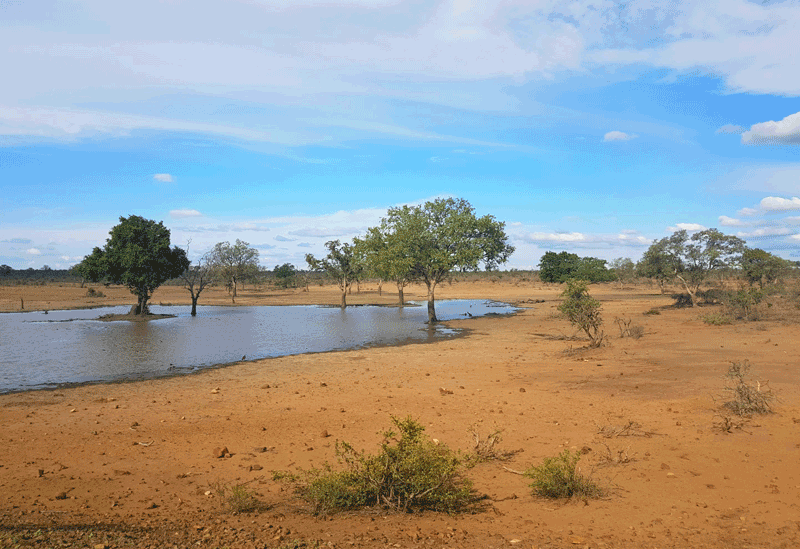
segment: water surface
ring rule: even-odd
[[[424,322],[428,316],[426,307],[408,307],[352,306],[345,309],[315,306],[273,306],[239,307],[199,306],[197,317],[190,316],[190,306],[151,306],[154,314],[172,314],[176,317],[144,322],[117,321],[103,322],[96,319],[102,315],[128,313],[128,306],[93,309],[0,314],[0,393],[18,390],[53,387],[63,384],[143,378],[183,373],[239,360],[244,356],[251,359],[402,343],[408,341],[422,341],[455,335],[456,331],[440,326],[429,329]],[[444,300],[436,302],[437,316],[442,320],[513,312],[514,308],[506,304],[481,300]]]

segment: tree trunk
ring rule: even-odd
[[[141,294],[137,296],[137,303],[133,305],[130,311],[129,310],[129,315],[149,315],[150,313],[148,303],[149,295],[145,294]]]
[[[397,284],[398,292],[399,306],[402,307],[404,306],[404,289],[403,285],[399,282]]]
[[[342,291],[341,300],[341,309],[345,309],[347,307],[346,298],[348,286],[345,286]]]
[[[677,277],[682,283],[685,289],[689,295],[691,300],[692,306],[693,308],[697,307],[696,293],[699,288],[699,284],[693,293],[689,285],[685,279],[679,275],[676,275]]]
[[[379,296],[382,296],[382,288],[383,280],[381,279],[379,279],[378,286],[378,290]]]
[[[235,303],[235,299],[237,296],[237,282],[236,277],[232,277],[232,303]]]
[[[200,294],[196,295],[192,294],[192,301],[191,316],[196,316],[197,312],[196,310],[197,306],[197,302]]]
[[[428,323],[430,324],[438,322],[435,311],[435,297],[434,293],[435,291],[435,283],[428,284],[428,306],[427,304],[428,312]]]

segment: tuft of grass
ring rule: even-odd
[[[247,513],[261,509],[263,505],[259,500],[255,492],[245,484],[229,484],[217,482],[211,485],[216,494],[221,500],[226,510],[233,514]]]
[[[374,456],[359,452],[346,442],[336,442],[337,457],[346,466],[343,471],[335,471],[328,463],[320,469],[312,469],[286,479],[295,485],[296,492],[311,505],[314,514],[326,514],[338,511],[373,506],[380,506],[391,510],[405,512],[414,509],[424,509],[451,513],[467,510],[477,502],[470,481],[462,476],[463,465],[461,456],[425,435],[423,426],[410,417],[402,420],[392,416],[392,421],[399,432],[384,431],[380,452]]]
[[[713,325],[718,326],[723,325],[727,325],[732,323],[731,319],[726,315],[722,313],[718,312],[714,312],[701,316],[701,320],[705,323],[709,325]]]
[[[762,384],[758,379],[754,382],[749,379],[750,363],[746,360],[739,362],[732,362],[725,376],[726,382],[724,389],[729,398],[723,405],[728,410],[741,417],[749,417],[755,414],[765,414],[772,413],[772,403],[775,399],[775,395],[766,383]]]
[[[647,315],[659,315],[661,314],[660,310],[659,310],[655,308],[652,308],[642,314]]]
[[[602,495],[602,489],[588,477],[583,476],[577,466],[582,454],[578,451],[572,452],[566,448],[562,453],[555,457],[545,458],[540,466],[532,466],[524,471],[524,476],[532,480],[530,486],[534,495],[553,499],[577,497],[586,498],[598,497]]]
[[[86,296],[89,297],[94,297],[101,298],[105,297],[105,294],[101,291],[90,287],[87,289]]]

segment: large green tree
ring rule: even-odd
[[[218,278],[224,281],[230,287],[232,300],[235,304],[238,285],[242,281],[257,274],[259,254],[258,250],[250,247],[249,243],[237,239],[233,246],[228,241],[217,243],[207,256],[209,266]]]
[[[432,323],[437,321],[435,310],[435,288],[452,270],[477,271],[482,263],[486,269],[490,270],[505,262],[515,249],[508,243],[508,238],[504,231],[505,223],[496,221],[491,214],[478,218],[469,202],[463,199],[448,198],[429,201],[422,205],[390,208],[382,224],[383,230],[401,243],[397,248],[409,259],[409,279],[423,281],[427,285],[428,309],[428,321]]]
[[[180,276],[189,267],[189,261],[184,250],[170,245],[170,231],[162,223],[132,215],[126,218],[120,216],[120,223],[111,229],[110,236],[102,249],[97,247],[76,267],[76,271],[85,278],[94,282],[106,279],[112,283],[125,285],[137,298],[137,303],[131,308],[130,315],[144,315],[149,314],[148,302],[156,288],[168,280]]]
[[[335,240],[325,243],[328,253],[324,258],[318,259],[311,254],[306,254],[306,261],[311,269],[315,271],[323,271],[329,276],[337,281],[341,291],[341,309],[347,308],[346,296],[351,284],[359,277],[363,267],[353,245]]]

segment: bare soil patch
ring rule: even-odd
[[[590,293],[601,301],[609,343],[593,350],[556,310],[562,287],[501,282],[460,282],[441,288],[441,298],[489,298],[519,303],[526,309],[516,316],[453,321],[451,326],[469,328],[469,336],[422,345],[384,347],[244,362],[190,376],[0,395],[0,547],[447,547],[772,548],[800,546],[800,387],[797,376],[800,348],[796,323],[776,320],[709,326],[699,316],[714,309],[670,309],[671,299],[645,287],[591,286]],[[422,423],[430,436],[455,449],[474,451],[476,433],[503,432],[497,453],[510,452],[509,459],[481,461],[467,472],[479,492],[488,496],[489,510],[472,514],[389,513],[379,509],[324,518],[312,516],[284,483],[273,481],[271,473],[335,464],[335,440],[346,440],[359,449],[375,452],[391,417],[410,415]],[[533,498],[525,478],[515,473],[567,450],[584,452],[579,466],[603,487],[602,499],[556,501]],[[773,413],[750,418],[744,429],[719,429],[720,397],[731,362],[746,360],[777,395]],[[22,296],[27,310],[133,303],[125,288],[103,287],[104,298],[88,298],[84,287],[0,287],[0,309],[17,311]],[[338,304],[338,289],[329,286],[300,290],[245,290],[236,302],[243,305]],[[264,504],[254,512],[230,514],[214,487],[244,485]],[[394,304],[397,295],[365,284],[347,303]],[[162,286],[152,302],[188,304],[188,291]],[[613,318],[631,319],[644,330],[640,338],[620,337]],[[213,289],[202,295],[200,304],[230,304],[225,290]],[[423,299],[423,287],[407,288],[407,299]]]

